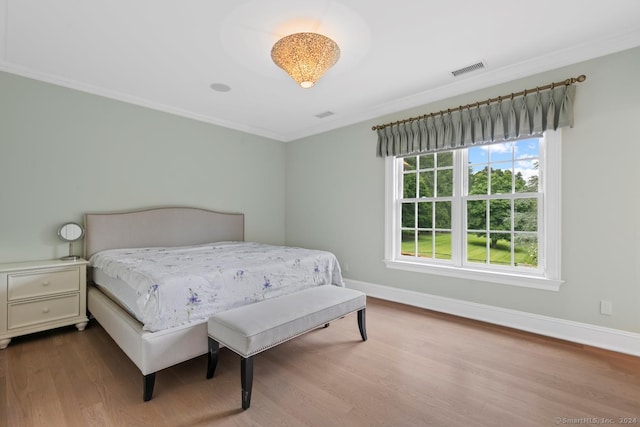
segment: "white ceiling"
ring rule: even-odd
[[[290,141],[415,106],[640,45],[640,1],[636,0],[470,0],[452,1],[396,0],[392,2],[357,0],[0,0],[0,70],[65,86],[279,140]],[[320,32],[334,39],[341,48],[341,59],[312,89],[302,89],[270,59],[271,46],[282,36],[300,31]],[[487,68],[454,78],[451,71],[482,61]],[[210,86],[216,83],[230,86],[229,92],[213,91]],[[323,119],[315,116],[329,111],[335,113]]]

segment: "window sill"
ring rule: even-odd
[[[384,260],[387,268],[430,274],[472,280],[516,286],[545,290],[558,292],[563,281],[558,279],[551,279],[543,276],[525,275],[509,273],[505,273],[475,269],[446,266],[430,265],[406,261],[392,260]]]

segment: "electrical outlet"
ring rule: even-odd
[[[600,303],[600,314],[603,315],[612,315],[612,302],[608,300],[601,300]]]

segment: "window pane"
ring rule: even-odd
[[[513,142],[504,142],[506,143],[493,144],[489,146],[490,158],[490,162],[507,161],[512,161],[512,156]]]
[[[527,161],[519,161],[515,163],[516,182],[515,183],[515,192],[538,192],[538,164],[537,160],[529,160]]]
[[[415,198],[417,193],[416,192],[416,185],[417,173],[407,173],[403,175],[403,198]]]
[[[535,158],[539,157],[539,142],[538,138],[531,139],[521,140],[514,142],[515,157],[516,159],[529,158]]]
[[[514,231],[529,231],[533,232],[537,231],[537,199],[533,198],[529,198],[525,199],[518,199],[514,200]]]
[[[436,232],[435,259],[451,259],[451,232]]]
[[[487,230],[487,202],[483,200],[469,200],[467,203],[467,229],[472,230]]]
[[[525,181],[525,192],[539,192],[539,160],[532,160],[525,162],[517,162],[516,167],[522,169],[517,169],[522,171],[523,177]]]
[[[468,148],[468,161],[471,163],[486,163],[488,160],[488,146],[485,145],[481,146]]]
[[[453,152],[442,152],[437,154],[437,163],[438,167],[442,167],[451,166],[453,165]]]
[[[479,201],[467,201],[467,229],[472,230],[487,230],[486,217],[486,201],[481,200]]]
[[[403,163],[403,170],[406,171],[411,171],[416,169],[416,158],[417,157],[414,156],[410,157],[406,157],[402,159]]]
[[[482,168],[478,168],[474,167],[469,173],[468,186],[468,195],[484,195],[488,194],[488,181],[487,168],[486,166]]]
[[[418,232],[418,256],[421,257],[433,258],[433,247],[432,232],[428,231],[428,232],[421,231],[423,232]]]
[[[401,234],[401,254],[407,256],[415,256],[416,252],[415,245],[415,231],[411,230],[403,230]]]
[[[401,223],[403,228],[415,228],[415,203],[402,203],[402,218]]]
[[[532,234],[520,234],[515,236],[514,248],[515,262],[518,267],[538,268],[538,245],[536,236]]]
[[[513,189],[514,193],[519,193],[526,192],[526,181],[522,172],[523,171],[521,171],[517,169],[518,165],[516,163],[516,169],[514,171]]]
[[[418,204],[418,228],[429,228],[429,229],[433,227],[432,208],[432,202],[423,202]]]
[[[449,169],[443,170],[438,170],[437,175],[437,197],[449,197],[453,195],[453,170]]]
[[[511,251],[510,234],[506,233],[490,233],[490,264],[511,266]]]
[[[489,207],[490,229],[491,231],[500,230],[511,230],[511,202],[507,199],[496,199],[489,201],[490,205]]]
[[[478,235],[474,233],[467,233],[467,262],[475,262],[486,263],[487,259],[487,239],[486,234]]]
[[[491,170],[491,194],[508,194],[512,193],[512,185],[513,181],[512,178],[511,163],[502,163],[495,165],[494,164]]]
[[[423,155],[419,157],[419,165],[420,169],[430,169],[434,168],[434,154],[430,154],[426,155]]]
[[[420,172],[420,188],[419,192],[418,197],[434,197],[434,171],[429,171],[427,172]]]
[[[435,205],[436,216],[435,221],[435,227],[441,229],[451,229],[451,202],[446,201],[444,202],[436,202]]]

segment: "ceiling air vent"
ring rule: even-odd
[[[463,74],[475,71],[481,69],[485,68],[485,63],[483,62],[479,62],[474,64],[452,71],[453,76],[456,77],[462,74]]]
[[[326,111],[322,113],[320,113],[315,115],[315,117],[320,118],[325,118],[335,114],[331,111]]]

